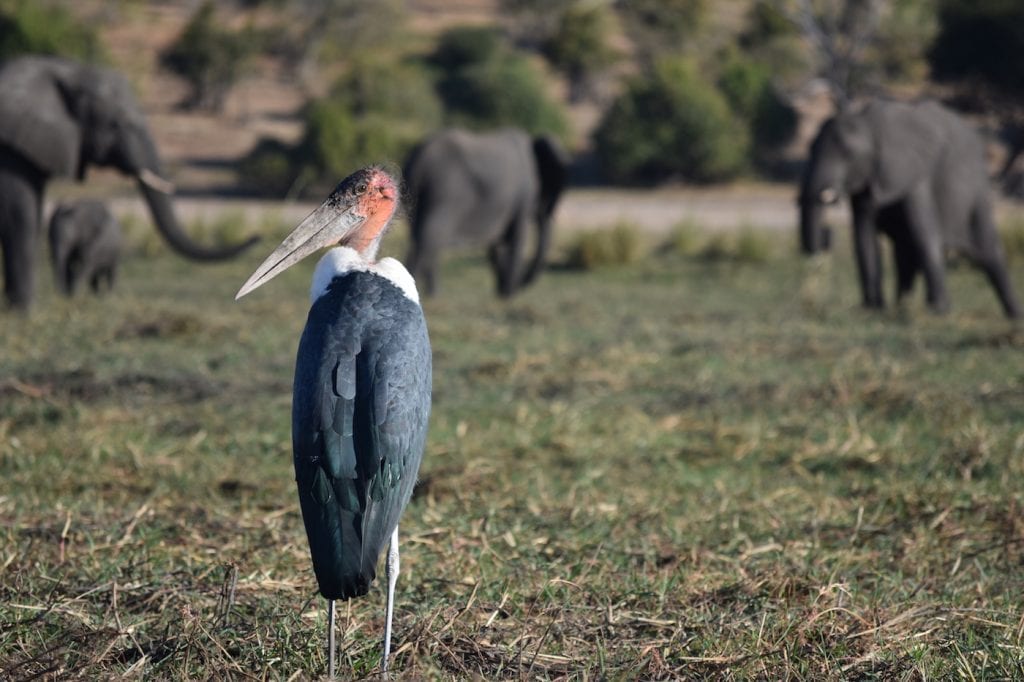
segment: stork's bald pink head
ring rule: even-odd
[[[362,225],[345,235],[336,245],[351,247],[368,259],[374,258],[381,238],[386,231],[398,205],[398,189],[395,182],[389,174],[380,168],[371,166],[357,171],[346,178],[338,185],[325,202],[343,211],[348,207],[356,214],[365,217]]]
[[[335,188],[322,205],[310,214],[257,269],[236,294],[236,300],[263,284],[312,253],[326,246],[348,246],[357,251],[364,259],[371,261],[375,258],[381,240],[387,229],[399,203],[397,184],[387,172],[375,165],[359,170],[347,177]]]

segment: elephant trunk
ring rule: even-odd
[[[800,239],[801,249],[804,254],[810,255],[829,250],[831,243],[831,231],[824,223],[825,205],[819,202],[801,197],[800,204]]]
[[[68,262],[70,255],[70,240],[63,236],[55,229],[50,230],[50,251],[52,267],[57,288],[60,293],[67,295],[71,294],[71,283]]]
[[[231,258],[248,248],[260,238],[255,236],[240,243],[221,247],[207,247],[193,241],[181,227],[175,214],[170,196],[164,192],[154,187],[152,183],[140,178],[138,182],[139,189],[147,202],[156,226],[171,247],[184,256],[198,261],[217,261]]]
[[[159,156],[150,134],[144,125],[139,124],[126,134],[120,165],[124,171],[135,176],[138,186],[148,205],[157,228],[171,247],[184,256],[198,261],[217,261],[232,258],[260,239],[254,236],[240,243],[218,247],[208,247],[197,243],[183,230],[178,221],[172,203],[173,184],[163,178]]]

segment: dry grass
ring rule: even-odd
[[[1024,501],[1018,484],[1024,474],[1024,380],[1019,361],[1024,335],[1005,324],[982,277],[965,267],[950,274],[954,314],[934,319],[916,299],[908,310],[872,315],[860,311],[849,254],[839,254],[825,270],[777,254],[769,261],[715,263],[674,255],[592,272],[553,271],[508,305],[491,297],[489,270],[476,258],[449,261],[441,297],[426,303],[436,367],[432,431],[416,497],[404,517],[394,665],[400,679],[1010,679],[1024,676]],[[238,305],[230,300],[262,253],[226,266],[198,266],[165,254],[129,261],[112,297],[67,302],[45,290],[33,317],[4,319],[0,387],[0,678],[312,679],[325,670],[322,616],[294,494],[288,431],[292,361],[306,306],[307,268],[297,268]],[[341,608],[342,675],[362,679],[377,672],[384,597],[378,584],[368,597]]]

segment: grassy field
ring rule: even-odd
[[[401,679],[1004,679],[1024,677],[1024,333],[1005,322],[982,276],[964,267],[950,273],[954,313],[938,319],[923,312],[920,290],[907,308],[873,315],[860,310],[850,254],[810,265],[795,258],[789,233],[755,260],[658,254],[623,267],[583,271],[555,268],[511,304],[497,301],[481,259],[452,258],[443,273],[441,296],[425,305],[435,354],[434,414],[418,491],[403,520],[394,668]],[[288,427],[294,348],[306,316],[309,262],[236,304],[231,297],[275,241],[238,263],[202,267],[166,254],[128,261],[117,291],[106,299],[59,300],[47,285],[31,318],[0,319],[0,678],[312,679],[325,670],[323,609],[311,571],[293,483]],[[340,607],[342,677],[376,674],[385,600],[378,581],[368,597]]]

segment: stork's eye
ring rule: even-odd
[[[355,190],[356,194],[362,194],[366,192],[368,187],[366,182],[361,182],[355,186]]]

